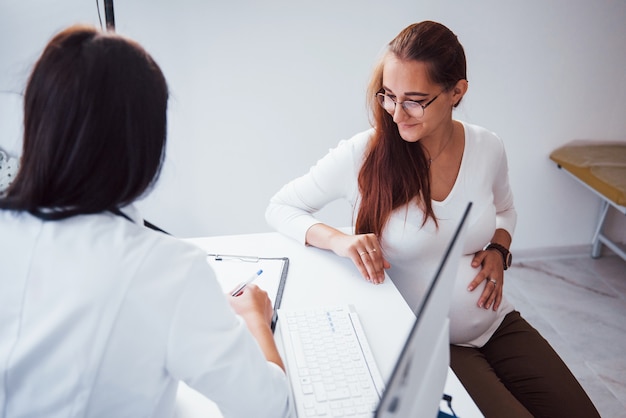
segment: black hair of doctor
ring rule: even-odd
[[[0,208],[25,211],[45,220],[58,220],[81,214],[90,214],[108,211],[119,213],[119,208],[131,203],[146,192],[158,177],[163,160],[166,141],[166,115],[168,96],[167,83],[159,67],[145,50],[134,41],[87,26],[73,26],[57,34],[49,43],[34,67],[27,84],[24,97],[24,135],[20,169],[5,198],[0,201]]]

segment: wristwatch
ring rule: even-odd
[[[498,251],[501,255],[503,259],[503,266],[504,270],[506,270],[511,266],[512,260],[512,255],[510,251],[508,249],[501,245],[496,243],[490,243],[484,248],[487,250],[492,249]]]

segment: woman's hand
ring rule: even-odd
[[[344,234],[335,236],[331,242],[331,248],[337,255],[350,258],[365,279],[375,284],[379,284],[383,282],[385,277],[384,269],[390,268],[390,264],[384,257],[378,238],[373,234],[369,234],[351,235]]]
[[[480,308],[489,309],[492,305],[495,312],[498,308],[502,300],[504,272],[503,268],[502,257],[497,251],[489,250],[483,250],[476,253],[472,261],[472,267],[476,268],[482,265],[481,270],[468,286],[468,290],[472,291],[478,287],[480,283],[487,281],[477,304]]]
[[[307,232],[306,239],[307,244],[320,248],[331,250],[340,256],[350,258],[358,269],[362,276],[371,283],[378,284],[382,283],[385,277],[384,270],[390,267],[390,263],[385,259],[377,236],[373,234],[364,234],[354,235],[346,234],[336,229],[322,223],[313,225]]]

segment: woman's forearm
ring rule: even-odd
[[[337,229],[322,223],[318,223],[309,228],[306,233],[306,244],[312,246],[322,249],[326,249],[336,251],[333,245],[337,238],[344,237],[346,234]]]

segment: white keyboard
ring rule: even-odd
[[[278,310],[282,342],[285,350],[284,357],[288,375],[292,388],[294,402],[299,418],[323,416],[328,417],[366,417],[371,418],[378,404],[384,388],[384,383],[377,368],[357,314],[351,305],[322,307],[312,310]]]

